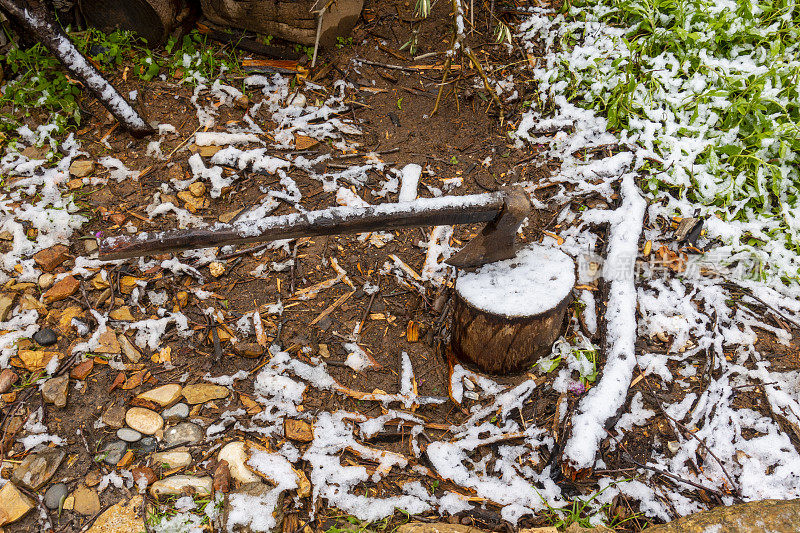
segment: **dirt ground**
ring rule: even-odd
[[[115,438],[111,428],[94,429],[94,422],[112,405],[127,405],[140,392],[187,377],[186,383],[199,382],[204,374],[225,375],[258,369],[265,359],[239,356],[223,338],[221,359],[216,361],[211,329],[202,309],[210,305],[190,295],[185,305],[174,304],[177,293],[190,287],[213,292],[214,306],[225,310],[226,323],[232,327],[239,316],[280,300],[286,305],[282,317],[269,316],[273,340],[300,360],[327,351],[330,373],[342,385],[362,391],[397,391],[400,352],[410,354],[421,396],[448,396],[448,367],[442,337],[442,310],[434,310],[435,288],[423,295],[398,283],[393,276],[378,273],[392,253],[419,273],[426,253],[417,244],[427,241],[430,228],[395,231],[395,238],[380,249],[358,240],[357,235],[306,239],[295,246],[296,267],[261,280],[249,274],[258,264],[294,257],[284,251],[269,251],[261,258],[245,253],[224,261],[225,272],[216,278],[203,266],[204,285],[188,277],[177,278],[157,267],[140,273],[135,259],[108,270],[115,282],[127,274],[147,280],[147,290],[167,290],[170,305],[179,305],[195,332],[188,340],[169,333],[165,339],[175,368],[167,371],[146,352],[141,369],[149,369],[148,379],[138,387],[110,390],[119,373],[98,361],[81,390],[71,389],[66,409],[44,406],[44,424],[67,440],[68,459],[57,475],[73,487],[90,475],[109,471],[107,466],[94,460],[95,451]],[[354,57],[389,64],[413,64],[399,47],[410,38],[409,1],[370,2],[353,36],[354,44],[326,52],[310,77],[327,89],[340,77],[370,90],[352,90],[350,118],[366,132],[359,140],[363,152],[376,151],[386,163],[400,167],[408,163],[430,165],[436,177],[422,176],[420,196],[431,196],[425,185],[440,187],[442,178],[463,177],[465,182],[456,194],[480,193],[518,182],[536,182],[557,169],[557,164],[545,160],[532,148],[518,151],[509,140],[531,87],[524,82],[523,53],[493,43],[490,35],[473,33],[469,39],[482,61],[500,75],[505,69],[516,76],[520,100],[507,105],[503,125],[482,90],[459,77],[445,87],[441,109],[431,118],[440,71],[413,72],[363,65],[355,69]],[[123,80],[120,71],[111,79],[123,94],[136,89],[148,120],[176,125],[178,135],[166,137],[161,147],[164,154],[174,153],[175,168],[145,155],[148,139],[135,140],[115,125],[96,101],[86,97],[81,105],[93,115],[77,135],[93,161],[107,154],[122,160],[129,169],[143,171],[143,178],[79,190],[81,201],[93,218],[69,244],[72,257],[86,254],[85,242],[99,232],[115,236],[127,222],[144,231],[177,226],[172,214],[149,221],[144,210],[156,189],[180,171],[187,172],[187,153],[180,148],[197,129],[196,111],[189,101],[193,89],[175,82]],[[669,442],[673,429],[661,413],[647,426],[623,437],[616,451],[603,456],[609,472],[633,472],[635,467],[622,453],[644,463],[655,440]],[[250,173],[198,214],[212,222],[221,215],[257,204],[264,194],[258,188],[276,184],[276,176]],[[293,291],[329,279],[333,271],[321,265],[335,256],[357,289],[367,281],[381,287],[374,298],[359,289],[324,319],[311,325],[319,314],[352,289],[340,283],[305,301],[293,297]],[[539,387],[518,415],[522,422],[534,420],[551,430],[559,443],[568,429],[552,422],[560,396],[550,388]],[[444,2],[438,3],[430,20],[421,26],[419,54],[444,51],[449,47],[450,23]],[[373,416],[381,414],[381,405],[330,394],[305,398],[306,411],[343,409]],[[359,322],[364,321],[359,344],[373,356],[381,368],[357,373],[344,366],[343,343]],[[336,205],[335,193],[325,192],[319,182],[292,168],[290,174],[300,188],[306,210]],[[563,206],[550,204],[548,187],[536,193],[549,208],[535,212],[522,240],[540,241],[543,231],[557,231],[553,219]],[[451,402],[421,408],[417,413],[431,423],[456,424],[465,419],[472,401],[467,400],[462,408]],[[102,291],[84,283],[82,293],[50,307],[83,306],[83,318],[92,325],[89,308],[108,309],[109,303],[96,304]],[[503,532],[507,526],[490,505],[451,519]],[[55,532],[83,532],[95,517],[49,512]],[[566,495],[580,496],[593,479],[572,480],[560,474],[558,446],[547,460]],[[21,403],[19,414],[35,411],[42,404],[41,395],[25,390],[1,406],[6,413]],[[317,166],[318,171],[355,162],[322,142],[310,148],[312,155],[330,153],[333,157]],[[338,510],[321,508],[312,527],[319,532],[344,521]],[[383,449],[408,452],[409,437],[401,432],[371,443]],[[686,394],[664,389],[646,377],[633,386],[647,395]],[[252,379],[235,383],[236,399],[229,408],[247,407],[240,397],[253,397]],[[796,341],[776,357],[781,367],[798,368]],[[5,529],[8,533],[37,530],[37,511]],[[219,108],[218,125],[243,119],[244,107]],[[287,533],[305,522],[311,503],[306,500],[303,508],[286,507],[298,519],[282,529]],[[400,473],[382,481],[375,496],[396,493]],[[192,415],[213,422],[218,420],[221,408],[211,403]],[[619,518],[633,516],[638,510],[622,498],[612,511]],[[81,339],[74,335],[62,335],[56,348],[66,354]],[[742,390],[741,399],[757,408],[764,400],[757,390]],[[120,501],[120,490],[106,490],[100,495],[103,508]],[[522,518],[519,528],[548,524],[548,516]],[[478,226],[458,227],[454,236],[464,243]],[[419,341],[409,342],[407,332],[410,321],[420,326]],[[497,379],[510,385],[528,378],[527,373]],[[638,530],[647,521],[636,519],[625,523],[625,529]],[[697,392],[705,382],[701,375],[687,379]],[[256,438],[228,429],[224,439]],[[430,439],[447,439],[446,431],[431,430]],[[24,456],[18,444],[10,456],[11,461]],[[274,214],[294,212],[284,202]],[[445,480],[434,490],[456,489]],[[255,90],[247,96],[256,103],[262,95]],[[578,396],[568,395],[569,408],[575,405]],[[198,461],[188,470],[202,474]],[[230,85],[238,86],[242,80],[231,76]],[[475,453],[493,453],[492,445]],[[391,523],[406,520],[398,512]],[[486,28],[486,21],[476,21],[477,29]],[[574,304],[567,315],[578,313]],[[134,310],[135,319],[146,318]]]

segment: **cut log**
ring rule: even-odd
[[[483,371],[496,374],[503,374],[521,371],[540,358],[549,354],[553,344],[561,333],[566,309],[570,302],[575,281],[574,264],[571,258],[559,250],[533,245],[520,250],[515,258],[485,265],[473,273],[461,273],[456,283],[451,345],[454,354],[462,361],[473,364]]]
[[[272,36],[310,46],[314,45],[317,27],[317,16],[312,10],[318,2],[314,0],[202,0],[203,15],[213,24],[223,27],[234,27]],[[324,13],[321,31],[320,46],[329,47],[336,43],[336,38],[346,36],[356,24],[364,4],[364,0],[335,0]]]
[[[149,45],[156,46],[164,42],[169,34],[176,27],[178,15],[184,3],[182,0],[80,0],[79,5],[83,16],[90,25],[108,33],[118,29],[135,32],[139,37],[146,39]]]

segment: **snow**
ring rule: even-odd
[[[417,196],[417,189],[422,170],[421,166],[417,164],[408,164],[401,170],[401,184],[400,191],[398,195],[398,202],[409,202],[415,200]]]
[[[571,258],[559,250],[536,245],[531,245],[519,250],[514,258],[485,265],[472,272],[462,273],[456,282],[456,290],[461,297],[473,307],[492,314],[510,317],[533,316],[553,309],[567,297],[575,284],[574,265]]]

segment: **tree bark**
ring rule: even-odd
[[[79,4],[82,14],[89,24],[107,33],[112,32],[117,29],[133,31],[140,37],[147,40],[149,46],[157,46],[163,43],[176,25],[178,15],[183,5],[183,0],[80,0]]]
[[[317,15],[311,11],[315,0],[202,0],[203,15],[211,22],[222,27],[234,27],[268,35],[310,46],[314,45],[317,27]],[[326,47],[335,44],[337,37],[345,37],[355,25],[363,8],[364,0],[335,0],[324,13],[321,33],[320,44]]]
[[[563,330],[565,313],[572,298],[572,288],[575,280],[572,260],[560,251],[549,251],[550,255],[526,256],[523,248],[517,258],[488,265],[480,270],[465,284],[463,273],[456,284],[450,346],[455,356],[464,362],[473,364],[486,373],[505,374],[523,371],[540,358],[549,355],[553,344]],[[487,267],[494,270],[494,274],[487,274]],[[530,276],[519,275],[527,270]]]

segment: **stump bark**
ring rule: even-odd
[[[89,24],[107,33],[118,29],[132,31],[142,38],[146,39],[149,45],[156,46],[164,42],[177,23],[178,16],[184,4],[183,0],[79,0],[79,6],[82,14]]]
[[[212,23],[224,27],[233,27],[270,35],[309,46],[314,45],[317,27],[317,16],[311,9],[318,3],[314,0],[202,0],[203,15]],[[325,47],[335,44],[337,37],[342,37],[348,34],[356,24],[364,4],[364,0],[335,0],[324,13],[321,33],[320,44]]]
[[[503,374],[522,371],[538,359],[549,354],[553,344],[561,333],[566,310],[571,300],[575,278],[573,261],[561,251],[536,246],[521,249],[516,258],[487,265],[473,273],[462,274],[456,283],[451,345],[454,355],[464,362],[473,364],[486,373]]]

